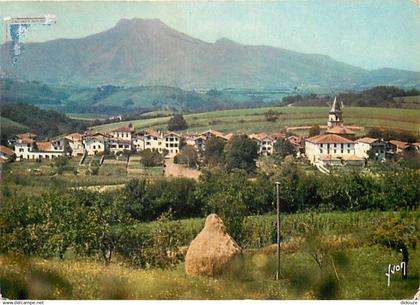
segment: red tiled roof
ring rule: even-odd
[[[275,133],[270,134],[271,137],[276,140],[281,139],[282,139],[286,138],[286,134],[279,132]]]
[[[329,144],[340,143],[349,144],[353,143],[353,141],[335,134],[322,134],[324,135],[320,135],[316,136],[306,139],[307,142],[318,144]]]
[[[206,136],[207,134],[211,134],[213,136],[218,137],[225,138],[225,135],[222,133],[218,131],[212,130],[208,130],[206,131],[201,133],[198,135],[202,135]]]
[[[251,139],[255,139],[261,141],[264,139],[269,138],[271,140],[273,140],[273,138],[265,133],[263,131],[262,133],[252,134],[249,136]]]
[[[32,139],[28,138],[19,138],[17,141],[17,143],[28,144],[32,144],[36,142]]]
[[[11,149],[5,146],[1,145],[0,146],[0,152],[9,156],[13,156],[14,155],[14,151]]]
[[[409,143],[401,141],[395,140],[390,140],[389,142],[394,145],[398,147],[398,148],[403,150],[409,147],[410,145]]]
[[[151,129],[144,129],[143,131],[144,135],[150,135],[156,137],[160,137],[160,133],[158,131]]]
[[[31,133],[27,132],[29,133],[24,133],[16,135],[16,137],[21,138],[19,139],[27,138],[31,139],[36,137],[38,135]]]
[[[82,137],[82,135],[78,133],[73,133],[71,134],[70,134],[66,136],[65,135],[65,139],[67,139],[71,141],[81,141]]]
[[[357,139],[356,142],[371,144],[377,141],[377,139],[368,137],[362,137],[364,138]]]
[[[52,142],[37,142],[36,144],[38,152],[39,151],[44,151],[46,152],[50,151],[54,151],[53,147],[51,143]]]

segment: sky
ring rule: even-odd
[[[47,2],[27,2],[23,1],[7,2],[0,0],[0,17],[42,16],[46,14],[56,14],[58,23],[49,27],[45,26],[33,27],[25,36],[24,42],[43,41],[61,38],[79,38],[112,28],[121,18],[157,18],[177,30],[204,41],[213,42],[223,37],[248,45],[268,45],[305,53],[315,53],[328,55],[337,60],[370,70],[386,67],[420,71],[420,0],[349,0],[237,1],[184,1],[154,2],[150,1],[136,2],[130,1],[118,2],[114,1],[100,2],[75,1]],[[3,23],[0,31],[1,37],[5,37]]]

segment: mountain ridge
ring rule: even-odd
[[[125,86],[152,85],[167,85],[186,89],[203,88],[291,88],[295,87],[312,90],[352,89],[378,85],[394,85],[410,87],[420,87],[420,72],[408,71],[389,68],[378,69],[370,71],[338,61],[327,55],[302,53],[276,47],[261,45],[243,45],[225,37],[220,38],[213,43],[204,41],[173,29],[158,19],[122,19],[113,27],[107,30],[80,38],[67,39],[63,38],[40,43],[25,43],[25,50],[15,67],[11,66],[8,60],[6,45],[2,45],[1,64],[20,78],[28,80],[37,80],[47,83],[66,83],[85,86],[95,86],[108,84]]]

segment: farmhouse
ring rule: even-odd
[[[258,150],[258,155],[263,156],[269,156],[273,154],[275,141],[273,137],[270,136],[265,133],[259,133],[257,134],[253,134],[249,135],[249,139],[250,138],[257,142]]]
[[[115,138],[121,139],[127,142],[131,142],[132,138],[132,134],[134,130],[134,129],[128,126],[125,126],[121,127],[112,131],[111,130],[111,135]]]
[[[104,134],[98,133],[95,134],[86,136],[83,141],[84,145],[87,155],[96,155],[97,153],[101,153],[105,152],[105,150],[107,138]]]
[[[188,135],[190,136],[186,136],[185,140],[187,145],[190,145],[194,147],[199,151],[204,151],[205,147],[205,142],[206,144],[207,138],[203,135]]]
[[[384,161],[386,158],[386,144],[383,140],[372,138],[367,137],[363,137],[355,141],[355,155],[366,159],[371,157],[378,161]],[[371,155],[369,157],[369,151],[371,151]]]
[[[401,153],[410,147],[410,144],[406,142],[395,140],[390,140],[389,142],[390,144],[395,146],[396,150],[396,153]]]
[[[172,157],[179,153],[181,141],[181,136],[173,132],[170,132],[166,134],[161,135],[163,136],[163,143],[164,147],[168,152],[168,157]]]
[[[163,141],[160,132],[151,129],[147,129],[143,131],[144,137],[144,149],[149,149],[153,151],[157,151],[161,153],[163,148],[162,143]]]
[[[316,136],[306,139],[305,144],[305,149],[306,155],[310,162],[315,163],[321,162],[326,163],[330,163],[334,160],[338,162],[338,161],[334,159],[348,159],[349,156],[355,156],[354,142],[346,138],[337,135],[331,134],[325,134]]]
[[[72,156],[83,155],[85,150],[84,147],[83,140],[83,136],[79,133],[73,133],[66,136],[65,139],[68,143],[70,150],[71,157]]]
[[[138,135],[134,135],[132,139],[132,148],[139,152],[145,149],[144,142],[144,135],[136,134]]]

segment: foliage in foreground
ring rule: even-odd
[[[189,277],[185,275],[182,263],[172,270],[141,270],[126,267],[120,264],[112,264],[108,266],[89,260],[67,260],[63,261],[34,259],[25,259],[21,257],[0,257],[0,264],[9,267],[0,269],[3,296],[13,299],[163,299],[319,299],[410,299],[418,289],[418,275],[414,272],[406,281],[396,276],[391,279],[391,286],[387,287],[384,271],[389,263],[399,263],[399,258],[397,254],[380,246],[369,246],[341,251],[335,257],[336,270],[339,280],[333,283],[323,278],[316,263],[304,252],[283,253],[281,263],[282,279],[278,282],[274,280],[276,262],[274,255],[260,252],[246,254],[244,258],[244,267],[239,274],[226,274],[216,280],[199,277]],[[418,260],[413,263],[413,268],[420,269]]]

